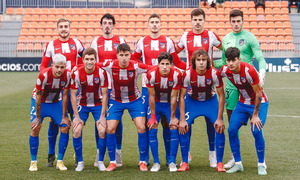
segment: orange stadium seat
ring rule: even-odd
[[[224,7],[227,8],[231,8],[232,6],[231,2],[229,1],[225,1],[224,3]]]
[[[225,17],[226,15],[228,20],[229,17],[228,16],[230,11],[233,9],[230,8],[225,8],[224,13],[225,13]]]
[[[127,29],[128,25],[128,23],[126,22],[120,22],[119,27],[120,28],[122,28]]]
[[[169,15],[168,8],[161,8],[161,10],[160,14],[163,15]]]
[[[145,22],[149,19],[147,18],[143,15],[140,14],[136,16],[136,21],[139,22]]]
[[[270,43],[269,46],[269,50],[274,51],[278,50],[277,49],[277,44],[275,43]]]
[[[36,35],[40,36],[44,36],[45,30],[43,29],[38,29]]]
[[[268,15],[272,15],[273,13],[273,12],[272,8],[266,7],[265,10],[265,14]]]
[[[163,29],[167,29],[168,27],[168,22],[164,22],[166,21],[162,22],[161,23],[161,28]],[[148,23],[145,23],[145,27],[148,27]]]
[[[20,51],[24,51],[25,49],[25,45],[22,41],[21,43],[18,43],[17,50]]]
[[[239,1],[232,1],[231,6],[233,9],[238,9],[240,6]]]
[[[208,13],[210,15],[216,15],[217,13],[216,14],[216,9],[214,8],[209,8]]]
[[[247,8],[248,7],[248,3],[245,1],[240,1],[239,7],[240,6],[242,8]]]
[[[97,8],[97,12],[96,15],[103,15],[105,12],[106,11],[102,8]]]
[[[216,15],[209,15],[207,18],[207,19],[209,23],[212,22],[216,22],[217,18]]]
[[[40,15],[40,8],[33,8],[32,10],[32,14],[35,15]]]
[[[17,15],[23,15],[24,13],[24,9],[22,8],[16,8],[15,13]]]
[[[184,22],[178,22],[177,24],[177,28],[182,29],[186,28],[185,27],[185,26]]]
[[[284,35],[287,36],[292,36],[292,29],[284,29]]]
[[[39,22],[38,21],[40,20],[40,16],[38,15],[32,15],[32,17],[31,21]]]
[[[26,29],[30,28],[30,23],[28,22],[23,22],[22,25],[22,29]]]
[[[249,11],[249,15],[255,15],[256,13],[256,9],[254,8],[249,8],[248,13]]]
[[[132,14],[128,16],[128,21],[130,21],[135,22],[136,20],[136,15],[132,15]]]
[[[79,15],[73,15],[72,18],[72,20],[70,21],[75,22],[79,22],[80,20],[80,19]]]
[[[45,42],[44,39],[44,35],[40,36],[36,36],[35,41],[36,42]]]
[[[169,29],[168,34],[168,36],[176,36],[176,30],[174,29]]]
[[[191,29],[192,27],[191,21],[186,21],[185,24],[185,29]]]
[[[171,22],[169,21],[177,22],[177,18],[176,15],[172,15],[174,14],[170,15],[169,16],[169,17],[168,21]]]
[[[251,29],[251,33],[255,35],[256,36],[260,35],[259,34],[257,29]]]
[[[136,8],[129,8],[128,10],[128,14],[131,15],[136,15],[137,13]]]
[[[102,29],[98,28],[96,29],[95,30],[95,36],[101,36],[102,32]]]
[[[168,25],[168,29],[176,29],[177,27],[177,23],[173,22],[169,22]]]
[[[73,9],[71,8],[66,8],[65,11],[65,13],[63,14],[68,15],[72,15],[73,13]]]
[[[278,46],[278,50],[283,51],[287,50],[286,49],[286,44],[282,43],[279,43]]]
[[[93,22],[97,21],[96,15],[90,15],[89,14],[88,19],[89,22]]]
[[[284,36],[277,36],[277,42],[280,43],[284,43],[285,41],[285,40]]]
[[[28,34],[28,35],[32,36],[36,35],[37,31],[36,29],[29,29]]]
[[[47,42],[47,44],[50,40],[51,42],[52,36],[47,35],[49,36],[44,36],[44,42]]]
[[[161,9],[159,8],[153,8],[152,11],[152,13],[161,14]]]
[[[123,14],[120,16],[120,21],[128,21],[128,15],[126,14],[127,15]]]
[[[81,15],[88,15],[89,13],[89,8],[82,8],[81,11]]]
[[[268,22],[267,23],[267,28],[269,29],[270,28],[274,28],[274,22],[270,21]]]
[[[45,48],[43,48],[43,43],[36,42],[34,45],[33,50],[40,51],[41,51]]]
[[[137,22],[136,24],[136,28],[140,29],[144,29],[144,23],[142,22]]]
[[[276,35],[279,36],[284,36],[285,34],[284,35],[284,30],[282,29],[276,29]]]
[[[176,36],[180,37],[184,32],[184,29],[177,29],[176,34]]]
[[[208,29],[216,29],[217,27],[217,23],[215,22],[210,22],[208,27],[210,28]]]
[[[144,8],[137,8],[136,10],[136,14],[139,15],[144,15],[145,13],[145,12]]]
[[[258,28],[266,28],[266,23],[263,21],[259,21],[258,24]]]
[[[176,17],[177,21],[178,22],[182,22],[186,21],[185,16],[183,15],[177,15],[177,19]]]
[[[281,8],[287,8],[288,6],[288,1],[281,1]]]
[[[267,43],[268,38],[266,37],[268,36],[260,36],[258,40],[259,40],[259,43]]]
[[[81,15],[81,9],[79,8],[72,8],[72,12],[73,16],[74,14]]]
[[[270,21],[273,22],[274,20],[273,15],[266,15],[266,21]]]
[[[243,20],[244,18],[244,22],[248,22],[249,20],[249,16],[248,15],[244,15]],[[229,17],[228,20],[229,22]]]
[[[290,15],[282,15],[282,20],[285,21],[290,21],[289,16]]]
[[[80,16],[80,21],[86,21],[87,23],[88,19],[88,16],[85,14],[81,15]]]
[[[225,15],[225,13],[224,8],[217,8],[217,14],[220,15]]]
[[[148,15],[152,14],[152,9],[150,8],[145,8],[144,10],[144,14],[147,15]]]
[[[88,11],[89,16],[92,15],[96,15],[97,13],[97,9],[95,8],[89,8],[89,13]]]
[[[79,22],[71,22],[71,28],[76,28],[77,29],[79,25]]]
[[[127,30],[125,29],[119,29],[119,36],[126,36],[127,34]]]
[[[258,7],[257,10],[257,14],[260,15],[264,15],[265,13],[264,9],[262,7]]]
[[[54,22],[50,21],[48,21],[47,24],[47,28],[52,28],[50,29],[56,28],[56,24]]]
[[[239,10],[243,11],[244,14],[249,15],[249,13],[248,8],[242,8]],[[228,15],[228,14],[227,13],[227,15]]]
[[[293,43],[293,36],[285,36],[285,42],[288,43]]]
[[[136,29],[135,32],[136,30],[135,35],[140,36],[144,36],[144,30],[142,29]]]
[[[267,32],[268,36],[275,36],[276,34],[275,29],[268,29]]]
[[[49,15],[56,15],[56,8],[49,8]]]
[[[177,8],[168,8],[168,14],[171,15],[177,15]],[[181,9],[178,10],[181,11]]]
[[[283,27],[286,29],[290,29],[291,28],[291,24],[290,21],[287,21],[283,22]]]
[[[87,29],[86,34],[88,36],[93,36],[95,34],[95,30],[93,29]]]
[[[280,4],[279,1],[272,1],[272,7],[275,8],[280,8]]]
[[[95,29],[97,25],[96,24],[94,21],[89,21],[87,24],[87,29]]]
[[[295,45],[292,43],[288,43],[287,46],[287,50],[295,50]]]
[[[281,15],[274,15],[274,19],[275,23],[277,21],[282,21],[282,19]]]
[[[32,15],[32,10],[33,12],[32,8],[25,8],[25,15]]]
[[[27,37],[22,35],[23,36],[19,36],[19,38],[18,42],[26,42],[27,41]]]
[[[129,27],[131,29],[135,29],[136,27],[136,23],[134,22],[128,22],[128,26],[127,24],[129,30]]]
[[[78,27],[78,29],[86,29],[87,27],[87,21],[80,21]]]
[[[257,26],[257,22],[250,22],[249,28],[250,27],[251,29],[255,28],[253,29],[257,29],[258,25]]]
[[[255,15],[249,15],[249,21],[257,22],[257,16]]]
[[[226,34],[226,33],[225,29],[219,28],[218,29],[218,33],[216,33],[220,36],[225,36]]]
[[[271,37],[269,34],[268,38],[268,42],[273,43],[275,43],[277,39],[276,39],[275,35],[271,35]]]
[[[6,14],[9,15],[13,15],[14,13],[14,8],[7,8],[6,10]]]
[[[259,29],[259,35],[262,36],[266,36],[267,34],[267,30],[265,29]]]
[[[77,36],[78,32],[78,30],[76,29],[71,29],[70,31],[70,35],[73,36]],[[46,32],[45,33],[46,35]]]
[[[38,21],[42,22],[46,22],[48,20],[48,16],[46,15],[41,15],[40,18],[40,20]]]
[[[288,8],[281,8],[281,14],[284,15],[288,15],[289,13]]]
[[[90,44],[93,40],[94,39],[94,35],[95,34],[86,36],[85,41],[85,42]]]
[[[46,29],[45,32],[45,36],[52,36],[53,34],[53,30],[51,29]],[[72,32],[72,29],[71,30]],[[77,32],[77,29],[76,30]]]
[[[161,32],[162,35],[167,36],[168,34],[168,30],[166,29],[162,29]]]
[[[272,5],[271,1],[265,1],[265,6],[268,7],[272,7]],[[253,3],[254,3],[254,2],[253,1]]]
[[[50,21],[51,22],[55,22],[56,20],[56,16],[54,15],[49,15],[48,18],[48,23]]]
[[[217,15],[217,19],[215,19],[219,22],[224,22],[225,20],[225,16],[223,15]]]
[[[56,13],[56,15],[64,15],[64,9],[62,8],[57,8]]]
[[[245,29],[249,29],[251,27],[249,22],[244,22],[243,27]],[[229,25],[230,26],[225,28],[231,28],[230,24],[228,23]]]
[[[31,21],[32,17],[31,15],[24,15],[23,18],[23,22],[26,22]]]
[[[217,28],[221,28],[225,29],[225,23],[223,22],[218,22],[217,24]]]
[[[38,22],[31,22],[30,24],[30,28],[33,29],[37,29],[38,27]]]
[[[276,29],[278,28],[282,28],[282,22],[280,21],[276,21],[274,25]]]
[[[280,8],[273,8],[273,14],[276,15],[280,15],[281,13],[281,12]]]

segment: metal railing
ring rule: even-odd
[[[45,47],[47,42],[17,42],[19,43],[11,42],[0,42],[0,57],[42,57],[43,53]],[[300,57],[300,43],[282,43],[276,42],[278,43],[273,43],[263,42],[265,43],[261,43],[261,47],[263,50],[263,53],[265,57]],[[214,57],[220,58],[222,54],[221,50],[215,49],[214,52]],[[136,43],[134,42],[128,42],[128,43],[133,51],[135,48]],[[86,46],[84,47],[89,47],[90,43],[91,42],[84,42],[82,43]],[[186,53],[181,53],[182,57],[184,57]]]

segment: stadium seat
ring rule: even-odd
[[[161,14],[161,9],[159,8],[153,8],[152,11],[152,13]]]
[[[268,43],[261,43],[260,47],[261,45],[261,48],[262,51],[266,51],[270,48],[269,47]]]
[[[277,44],[275,43],[270,43],[269,46],[269,50],[272,51],[276,51],[277,49]]]
[[[224,4],[225,9],[226,8],[230,8],[231,10],[232,6],[231,1],[225,1]]]
[[[260,44],[261,43],[267,43],[268,39],[267,36],[260,36],[258,40]]]
[[[274,20],[273,15],[266,15],[266,21],[269,21],[274,22]]]
[[[289,13],[288,8],[281,8],[281,14],[284,15],[288,15]]]
[[[44,35],[40,36],[36,36],[35,41],[36,42],[45,42],[44,39]]]
[[[240,4],[239,1],[232,1],[231,6],[233,9],[239,9],[240,8]]]
[[[217,23],[215,22],[210,22],[208,25],[209,29],[216,29],[217,27]]]
[[[251,29],[251,33],[255,35],[253,36],[259,36],[258,30],[256,29]]]
[[[44,36],[45,31],[43,30],[45,29],[37,29],[36,35],[43,36]]]
[[[25,15],[32,15],[32,8],[25,8]]]
[[[270,28],[274,28],[274,22],[270,21],[268,22],[267,23],[267,28],[269,29]]]
[[[255,15],[249,15],[249,21],[252,22],[250,21],[254,22],[257,22],[257,16]]]
[[[285,43],[293,43],[293,36],[285,36]]]
[[[256,9],[254,8],[249,8],[248,13],[249,11],[249,15],[255,15],[256,13]]]
[[[281,13],[281,12],[280,8],[273,8],[273,14],[276,15],[280,15]]]
[[[266,28],[266,23],[263,21],[259,21],[258,24],[258,28]]]
[[[136,14],[139,15],[145,15],[145,13],[144,8],[137,8],[136,10]]]
[[[135,29],[136,27],[136,23],[134,22],[128,22],[128,23],[127,27],[128,25],[128,29]]]
[[[290,15],[282,15],[282,21],[290,21],[289,16]]]
[[[73,15],[71,21],[74,22],[79,22],[80,21],[80,17],[77,13],[76,15]]]
[[[56,8],[49,8],[49,15],[56,15]]]
[[[243,20],[244,18],[244,22],[248,22],[249,20],[249,16],[248,15],[244,15]],[[229,17],[228,20],[229,22]]]
[[[217,15],[217,20],[216,18],[217,22],[224,22],[225,20],[225,16],[223,15]]]
[[[144,15],[151,15],[152,13],[152,9],[150,8],[144,8]]]
[[[38,51],[42,51],[43,50],[43,46],[42,43],[36,42],[34,45],[33,50]]]
[[[132,14],[128,16],[128,21],[131,22],[129,21],[134,22],[136,21],[136,15],[132,15]]]
[[[262,7],[258,7],[257,10],[257,14],[260,15],[264,15],[265,13],[263,8]]]
[[[276,35],[269,35],[268,38],[268,42],[271,43],[275,43],[277,40],[275,36]]]
[[[224,8],[217,8],[217,15],[225,15],[225,11]]]
[[[255,22],[253,21],[254,22],[250,22],[250,26],[249,26],[252,30],[254,28],[255,29],[259,28],[258,27],[256,20]]]
[[[185,16],[183,15],[177,15],[176,20],[178,22],[182,22],[186,21]]]
[[[177,29],[177,23],[173,22],[169,22],[168,25],[168,29]]]
[[[97,14],[97,9],[95,8],[89,8],[89,13],[88,11],[89,16],[93,15],[96,16]]]
[[[272,15],[273,13],[273,12],[272,8],[266,7],[265,10],[265,14],[268,15]]]
[[[229,14],[232,9],[230,8],[225,8],[224,12],[226,17],[227,17],[228,20],[229,18]]]
[[[56,13],[56,15],[64,15],[64,8],[57,8]]]
[[[225,29],[225,23],[223,22],[217,22],[217,28],[220,28]]]
[[[250,23],[248,22],[244,22],[243,27],[245,29],[249,29],[250,27]],[[231,27],[229,23],[228,22],[229,26],[230,27],[227,27],[227,24],[226,27],[227,28],[231,28]]]
[[[275,25],[275,29],[276,29],[280,28],[281,30],[282,26],[282,22],[280,21],[276,21],[274,25]]]
[[[214,15],[218,14],[216,13],[216,9],[214,8],[209,8],[208,13],[209,16]]]
[[[216,22],[217,18],[216,15],[209,15],[207,18],[207,20],[209,23],[214,22]]]
[[[80,36],[85,36],[86,34],[86,30],[84,29],[79,29],[77,35]]]
[[[47,28],[54,29],[52,28],[56,28],[56,24],[54,22],[50,21],[48,21],[47,24]],[[72,22],[72,24],[73,24],[73,23]]]
[[[48,23],[49,21],[52,22],[56,22],[56,16],[54,15],[48,15]]]
[[[267,34],[267,33],[266,29],[259,29],[259,35],[262,36],[266,36]]]
[[[144,30],[142,29],[136,29],[135,31],[135,35],[140,36],[144,36]]]
[[[168,34],[168,36],[176,36],[176,30],[174,29],[169,29]]]
[[[275,29],[268,29],[267,32],[268,36],[275,36],[276,34]]]
[[[179,37],[184,33],[184,29],[177,29],[176,33],[175,33],[177,37]]]
[[[95,30],[93,29],[87,29],[86,31],[86,35],[89,36],[94,36],[95,32]]]
[[[293,43],[289,43],[286,45],[287,49],[287,50],[291,50],[294,51],[295,49],[295,45]]]
[[[23,42],[19,42],[17,46],[17,50],[20,51],[24,51],[25,49],[25,44]]]
[[[14,8],[7,8],[6,10],[6,14],[9,15],[13,15],[14,13]]]
[[[30,24],[30,28],[28,29],[37,29],[38,27],[38,22],[31,22]]]
[[[265,1],[265,6],[267,7],[271,7],[272,9],[272,5],[271,1]],[[253,1],[253,3],[254,3],[254,2]]]
[[[102,29],[98,28],[96,28],[95,30],[95,34],[96,38],[97,36],[101,36],[102,34]]]
[[[73,9],[71,8],[66,8],[65,11],[65,13],[63,14],[68,15],[72,15],[73,13]]]
[[[45,32],[45,36],[52,36],[53,34],[53,30],[51,29],[46,29]],[[71,31],[72,33],[72,28]],[[75,30],[75,29],[74,28],[74,30]],[[77,32],[77,29],[76,30]]]
[[[284,43],[285,41],[285,40],[284,36],[277,36],[277,40],[275,40],[279,43]]]
[[[37,31],[36,29],[29,29],[28,31],[28,35],[32,36],[36,35]]]
[[[127,36],[126,38],[126,42],[129,43],[135,43],[136,42],[135,37],[136,36]]]
[[[281,15],[274,15],[274,19],[275,23],[277,21],[282,21],[282,19]]]
[[[46,15],[41,15],[40,18],[39,22],[44,22],[48,21],[48,16]]]
[[[292,36],[292,29],[284,29],[284,35],[287,36]]]
[[[168,8],[161,8],[160,10],[160,14],[163,15],[169,15],[169,13]]]
[[[279,36],[284,36],[285,34],[283,29],[276,29],[276,35]]]
[[[190,21],[186,21],[185,24],[185,29],[191,29],[192,27],[192,25]]]
[[[27,37],[22,35],[22,37],[20,34],[18,42],[26,42],[27,41]]]
[[[23,22],[27,22],[31,21],[32,16],[30,15],[24,15],[23,18]]]
[[[272,7],[275,8],[280,8],[280,2],[278,1],[272,1]]]
[[[219,28],[218,29],[218,33],[217,31],[218,36],[225,36],[226,34],[226,33],[225,29]]]
[[[87,29],[93,29],[93,31],[96,27],[97,26],[95,22],[93,21],[89,21],[87,24]]]
[[[129,8],[128,10],[128,14],[131,15],[136,15],[137,13],[136,8]]]
[[[22,8],[16,8],[15,13],[17,15],[23,15],[24,13],[24,9]]]
[[[89,13],[89,8],[82,8],[81,11],[81,15],[88,15]]]
[[[161,32],[162,35],[167,36],[168,34],[168,30],[166,29],[162,29]]]
[[[105,15],[105,10],[102,8],[97,8],[97,12],[96,15],[101,15],[101,17],[104,13]]]
[[[87,21],[80,21],[78,27],[78,29],[86,29],[87,27]]]
[[[30,23],[28,22],[23,22],[22,25],[22,29],[26,29],[30,28]]]
[[[177,8],[168,8],[168,14],[171,15],[177,15],[178,13],[177,12]],[[181,9],[178,10],[181,11]]]

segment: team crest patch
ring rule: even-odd
[[[130,78],[131,76],[131,79],[134,75],[134,74],[131,70],[128,74]]]
[[[239,45],[242,46],[244,43],[244,39],[240,39],[239,41]]]
[[[207,79],[207,84],[210,85],[211,85],[212,81],[211,79]]]
[[[61,86],[65,86],[66,85],[66,81],[61,81],[60,85],[61,83]]]
[[[203,44],[207,44],[208,42],[208,38],[203,38]]]
[[[241,77],[241,80],[244,84],[246,82],[246,78],[245,77]]]
[[[161,42],[160,45],[161,48],[164,49],[166,47],[164,42]]]
[[[70,46],[72,50],[75,50],[75,44],[71,44]]]
[[[114,43],[114,47],[116,50],[119,44],[118,43]]]
[[[100,81],[99,77],[95,77],[94,80],[95,84],[98,84]]]
[[[170,81],[168,82],[169,86],[173,86],[174,84],[174,82],[172,81]]]

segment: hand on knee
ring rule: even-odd
[[[77,126],[74,130],[73,128],[73,137],[76,138],[77,138],[81,137],[82,131],[82,127],[81,126]]]
[[[68,126],[63,126],[65,127],[60,127],[61,132],[66,134],[70,132],[69,131],[70,127]]]

